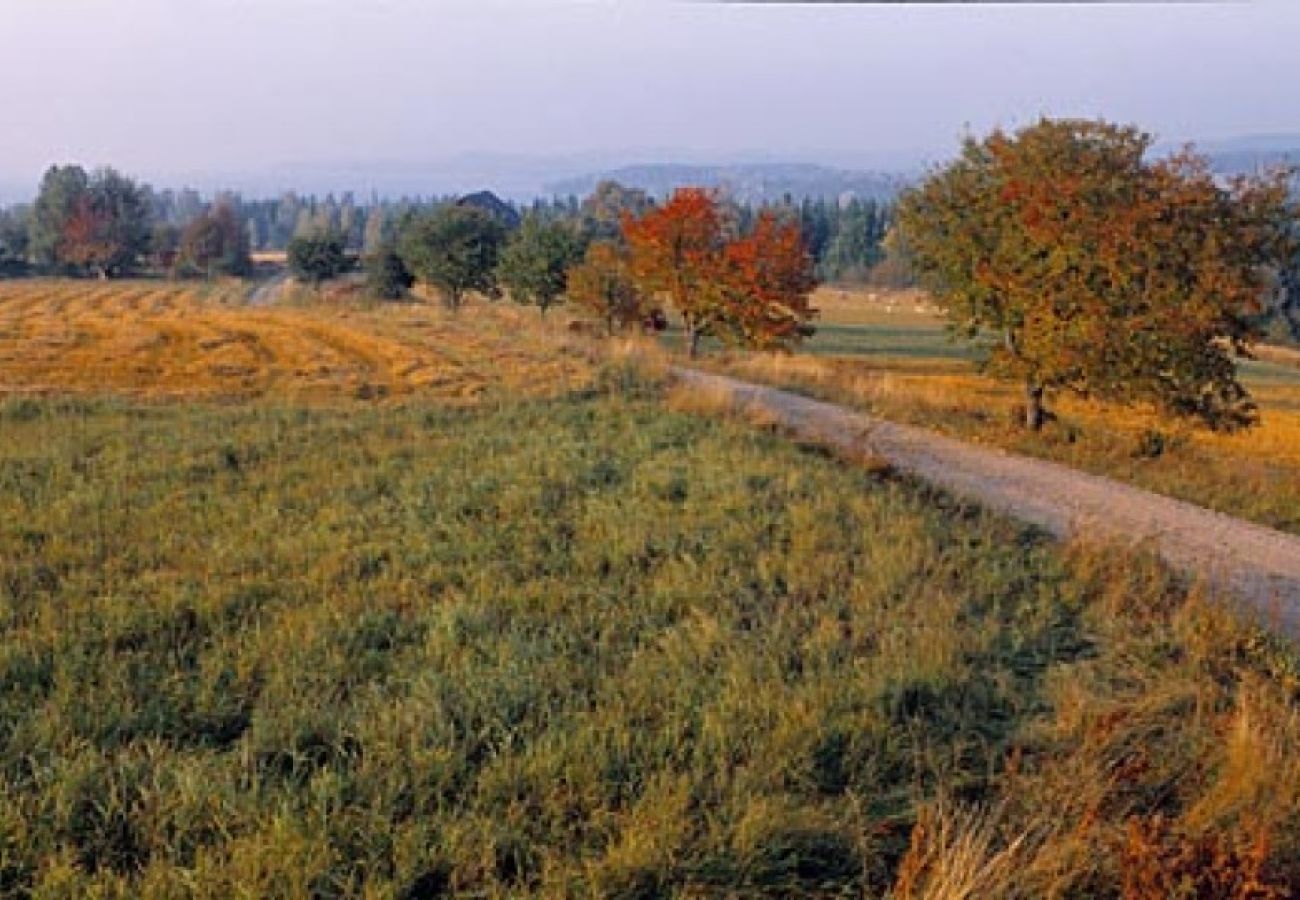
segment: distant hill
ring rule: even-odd
[[[1210,154],[1212,165],[1215,170],[1224,174],[1250,174],[1285,166],[1300,167],[1300,146],[1289,150],[1245,150]]]
[[[863,199],[889,199],[897,195],[908,179],[898,174],[846,170],[813,164],[763,163],[720,165],[666,164],[634,165],[594,174],[552,182],[547,185],[547,192],[561,196],[590,194],[600,180],[612,179],[626,186],[638,188],[660,198],[683,186],[720,187],[741,202],[758,203],[779,201],[787,195],[797,198],[839,198],[848,194]]]
[[[1221,141],[1212,141],[1199,144],[1197,149],[1209,157],[1214,170],[1224,174],[1250,174],[1281,166],[1300,166],[1300,134],[1282,134],[1245,137]]]

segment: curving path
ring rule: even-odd
[[[1263,621],[1294,637],[1300,636],[1300,538],[1131,486],[1050,462],[967,444],[920,428],[896,424],[796,394],[727,377],[678,368],[673,373],[681,382],[709,390],[728,392],[736,406],[760,410],[800,436],[845,451],[870,453],[887,460],[892,466],[975,502],[1042,528],[1061,538],[1087,533],[1128,542],[1149,542],[1173,567],[1205,578],[1238,594]]]

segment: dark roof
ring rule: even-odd
[[[456,206],[479,209],[510,229],[520,226],[521,218],[518,212],[511,206],[503,201],[493,193],[485,190],[463,196],[456,202]]]

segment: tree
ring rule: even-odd
[[[30,215],[30,253],[37,264],[48,267],[58,266],[61,262],[60,251],[68,224],[79,209],[79,205],[89,188],[89,176],[79,165],[53,166],[45,172]]]
[[[812,334],[811,320],[815,314],[809,302],[817,283],[814,274],[814,262],[803,241],[800,228],[795,222],[781,222],[773,212],[762,212],[749,234],[727,244],[724,250],[732,309],[723,324],[735,333],[735,341],[745,346],[760,349],[787,348]]]
[[[65,228],[60,254],[63,260],[86,269],[102,278],[122,274],[135,266],[141,256],[147,252],[151,233],[151,205],[148,189],[111,168],[102,168],[92,174],[85,194],[79,199],[73,220]]]
[[[24,274],[26,270],[29,244],[28,229],[25,212],[21,210],[0,210],[0,276]]]
[[[888,212],[873,201],[862,201],[855,198],[838,211],[834,235],[824,248],[823,270],[827,278],[839,280],[864,281],[870,270],[882,260],[884,255],[883,242],[886,233]]]
[[[560,300],[566,289],[569,269],[581,258],[583,250],[580,240],[570,227],[559,223],[544,223],[530,215],[508,242],[500,256],[499,277],[515,302],[537,306],[544,317],[548,309]]]
[[[151,227],[152,202],[148,189],[110,168],[99,169],[90,177],[78,166],[56,167],[46,172],[32,212],[30,227],[33,254],[39,263],[48,266],[69,266],[106,278],[129,270],[148,249]]]
[[[612,241],[602,241],[590,245],[582,262],[569,271],[567,297],[571,303],[605,322],[608,335],[612,336],[616,328],[625,329],[645,320],[650,313],[648,299],[636,284],[626,249]]]
[[[692,358],[698,355],[699,341],[703,336],[713,334],[727,315],[728,303],[725,288],[723,253],[724,243],[716,200],[709,191],[698,188],[684,188],[677,191],[665,206],[650,210],[639,218],[624,216],[623,233],[631,249],[633,270],[642,288],[651,293],[665,293],[685,324],[689,352]]]
[[[1251,423],[1255,409],[1236,377],[1233,354],[1245,354],[1256,333],[1249,316],[1258,311],[1266,279],[1265,266],[1277,252],[1285,216],[1284,178],[1238,179],[1228,186],[1218,183],[1203,160],[1188,152],[1154,162],[1146,159],[1153,139],[1135,128],[1100,122],[1046,119],[1011,136],[998,130],[983,140],[967,139],[957,160],[935,172],[901,201],[900,224],[911,261],[959,333],[974,338],[987,331],[999,336],[986,364],[989,372],[1025,385],[1025,426],[1035,430],[1043,425],[1045,392],[1061,390],[1122,402],[1151,401],[1168,413],[1197,418],[1213,428],[1229,429]]]
[[[351,268],[351,262],[346,254],[344,237],[337,232],[325,231],[314,231],[308,234],[293,238],[288,245],[287,254],[289,267],[294,276],[316,288],[324,281],[337,277]]]
[[[182,233],[178,227],[168,222],[159,222],[153,227],[150,238],[150,263],[156,270],[166,272],[173,272],[179,259]]]
[[[389,217],[383,208],[372,207],[366,220],[362,244],[363,252],[368,256],[373,256],[385,248],[395,248],[395,235]]]
[[[696,357],[701,337],[711,335],[746,347],[787,347],[810,332],[806,324],[813,314],[807,299],[815,284],[812,259],[804,246],[799,226],[793,222],[783,224],[771,213],[760,215],[751,232],[727,239],[718,200],[706,189],[688,188],[677,191],[668,203],[645,214],[640,219],[624,218],[624,233],[631,251],[633,271],[643,291],[666,294],[685,324],[690,355]]]
[[[1276,281],[1268,313],[1272,334],[1281,339],[1300,343],[1300,217],[1293,213],[1289,236],[1276,269]]]
[[[643,190],[626,187],[614,180],[601,180],[592,192],[582,203],[581,210],[584,228],[593,240],[622,240],[621,226],[624,216],[636,218],[644,215],[653,205],[649,195]]]
[[[180,258],[183,264],[192,267],[210,279],[218,275],[241,276],[248,274],[251,268],[248,232],[230,203],[220,203],[193,221],[185,230],[180,241]]]
[[[487,214],[473,207],[445,206],[430,213],[411,217],[401,229],[397,250],[408,269],[420,279],[441,291],[446,305],[453,310],[459,309],[467,293],[477,291],[492,297],[499,296],[496,271],[500,250],[506,234],[505,227]]]
[[[112,237],[112,222],[110,212],[96,204],[88,191],[80,197],[64,227],[57,253],[58,260],[77,268],[93,270],[100,278],[108,278],[116,246]]]
[[[393,243],[383,243],[366,256],[365,263],[368,287],[373,294],[381,299],[396,300],[403,299],[415,282],[415,278],[407,268]]]

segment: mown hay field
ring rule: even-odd
[[[1283,349],[1261,348],[1261,360],[1243,362],[1243,380],[1260,407],[1261,425],[1234,435],[1217,434],[1172,421],[1150,409],[1126,408],[1059,395],[1049,402],[1058,418],[1036,435],[1018,425],[1019,388],[978,374],[971,347],[950,340],[937,315],[920,294],[824,288],[815,298],[823,317],[806,353],[795,355],[731,354],[720,365],[731,374],[801,390],[899,421],[931,427],[959,438],[1054,460],[1290,532],[1300,533],[1300,358]]]
[[[474,401],[412,386],[380,403],[347,387],[331,392],[284,390],[187,394],[173,385],[123,375],[122,394],[93,384],[0,400],[0,895],[48,897],[804,897],[1285,896],[1300,888],[1300,660],[1292,647],[1237,622],[1211,599],[1174,581],[1153,559],[1085,545],[1067,547],[902,478],[846,464],[748,422],[667,409],[665,384],[629,362],[588,363],[576,386],[516,395],[490,348],[505,340],[517,355],[560,339],[498,308],[474,304],[452,322],[431,311],[303,308],[271,312],[335,324],[370,342],[407,317],[427,316],[450,336],[434,347],[487,380]],[[264,316],[202,298],[201,316]]]
[[[33,280],[0,282],[0,394],[39,393],[119,394],[143,398],[329,400],[419,395],[452,403],[473,403],[487,392],[540,396],[578,388],[590,374],[590,365],[558,337],[522,324],[525,312],[505,305],[482,305],[463,318],[426,304],[343,305],[309,304],[252,309],[245,305],[247,287],[239,282],[209,285],[145,281],[106,284]]]

